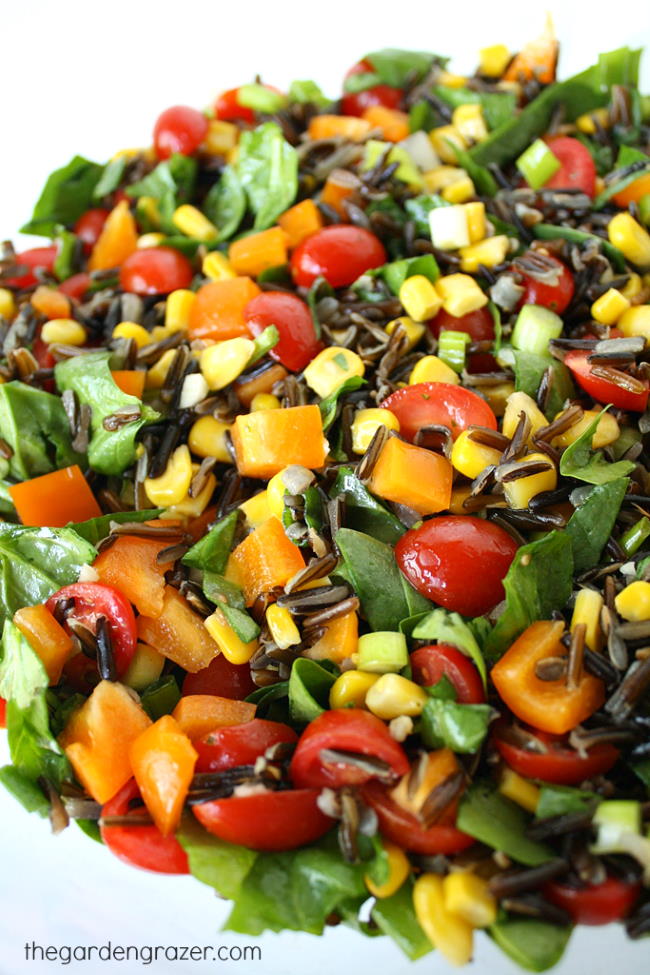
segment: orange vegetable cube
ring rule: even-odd
[[[71,308],[70,302],[66,295],[54,288],[44,285],[39,285],[31,296],[30,303],[35,310],[49,319],[62,318],[70,318]]]
[[[314,660],[328,659],[338,664],[350,657],[357,651],[358,643],[358,617],[355,611],[333,620],[325,625],[325,632],[321,638],[309,648],[304,651],[303,655]]]
[[[406,505],[423,515],[433,514],[448,509],[451,499],[453,472],[451,464],[445,457],[402,441],[392,436],[384,446],[372,472],[368,485],[371,492],[384,499]]]
[[[108,548],[99,554],[94,563],[94,567],[103,583],[114,587],[124,594],[143,616],[157,618],[163,611],[165,588],[165,572],[172,567],[170,563],[158,564],[157,555],[170,544],[168,539],[159,540],[126,535],[120,537]]]
[[[113,380],[120,390],[126,394],[142,399],[146,375],[144,371],[132,370],[115,370],[111,372]]]
[[[211,282],[202,286],[196,293],[196,298],[190,310],[188,325],[189,340],[200,339],[218,341],[249,335],[244,316],[244,310],[249,301],[260,293],[260,289],[250,277],[237,277]]]
[[[194,613],[183,596],[173,587],[165,586],[162,612],[155,619],[141,614],[137,619],[138,629],[138,639],[151,645],[162,654],[193,674],[208,666],[212,659],[220,652],[217,644],[210,636],[199,616]]]
[[[332,139],[338,137],[352,141],[363,141],[369,134],[372,128],[367,120],[353,116],[326,114],[313,116],[309,124],[308,132],[309,138],[314,140],[325,139]]]
[[[135,779],[147,809],[161,833],[166,836],[174,832],[180,821],[183,807],[193,775],[198,755],[188,738],[171,715],[165,715],[144,731],[131,745],[130,757]]]
[[[288,247],[292,249],[298,246],[304,239],[323,227],[323,218],[318,208],[312,199],[306,199],[286,210],[278,219],[278,223],[287,236]]]
[[[323,434],[321,414],[318,405],[307,405],[281,409],[255,412],[237,417],[231,431],[239,473],[243,476],[268,479],[289,465],[294,464],[313,469],[323,467],[327,455],[328,445]]]
[[[343,202],[354,194],[361,184],[359,178],[348,170],[340,169],[334,169],[327,178],[321,194],[321,202],[333,208],[341,217],[346,218],[347,214]]]
[[[284,265],[288,260],[286,235],[280,227],[276,226],[261,232],[244,237],[232,243],[229,248],[228,258],[234,270],[239,274],[255,277],[267,269]]]
[[[91,252],[88,263],[88,271],[104,270],[120,266],[137,248],[138,233],[136,223],[126,200],[122,200],[116,205],[107,218],[100,235]]]
[[[276,517],[271,517],[252,532],[233,551],[231,558],[242,584],[247,605],[251,606],[260,594],[267,592],[276,587],[283,586],[305,565],[301,550],[287,538],[281,523]]]
[[[426,769],[419,779],[419,784],[414,794],[412,788],[411,774],[407,773],[390,793],[391,798],[400,806],[412,814],[418,816],[427,798],[437,786],[450,776],[460,771],[460,766],[454,753],[448,748],[443,748],[428,753]],[[445,810],[441,820],[443,824],[450,821],[454,822],[459,799],[455,799]]]
[[[29,526],[62,527],[71,522],[81,522],[101,515],[102,511],[80,469],[76,464],[72,466],[13,485],[8,489],[19,516],[23,524]]]
[[[519,82],[524,82],[533,79],[543,84],[548,84],[554,81],[558,52],[558,45],[550,15],[547,15],[547,21],[545,27],[540,36],[524,45],[521,50],[513,59],[503,75],[503,80]]]
[[[181,697],[173,712],[173,716],[178,723],[180,729],[193,741],[201,738],[218,728],[245,723],[253,719],[257,707],[251,703],[208,694],[196,694]]]
[[[650,194],[650,173],[646,172],[641,175],[618,193],[613,196],[613,200],[618,207],[625,208],[632,202],[638,202],[644,196]]]
[[[374,105],[365,109],[363,113],[362,118],[369,122],[373,129],[380,129],[385,140],[396,143],[406,139],[410,133],[408,116],[403,112],[380,105]]]
[[[64,664],[73,651],[73,641],[45,605],[39,605],[21,608],[14,614],[13,622],[26,638],[34,651],[42,661],[49,678],[50,684],[55,685],[59,682]]]
[[[276,383],[281,382],[288,374],[286,369],[278,362],[252,378],[240,381],[236,381],[234,385],[234,390],[239,400],[245,407],[249,408],[255,396],[262,393],[270,393]]]

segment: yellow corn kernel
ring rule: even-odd
[[[256,528],[274,514],[269,507],[267,490],[260,492],[238,506],[244,513],[247,521],[251,527]]]
[[[426,382],[440,382],[456,384],[460,384],[460,377],[455,371],[438,357],[434,355],[428,355],[421,358],[416,364],[410,374],[409,379],[409,385]]]
[[[342,673],[331,687],[329,698],[330,707],[334,709],[351,706],[359,708],[365,707],[366,696],[371,687],[379,680],[380,675],[354,670],[350,670]]]
[[[527,508],[531,498],[542,492],[555,490],[557,483],[557,470],[548,456],[539,452],[524,455],[520,462],[536,462],[547,465],[547,469],[536,474],[528,475],[507,483],[503,485],[505,496],[509,506],[516,509]]]
[[[630,302],[621,292],[614,288],[610,288],[593,303],[591,307],[591,314],[595,321],[608,326],[614,325],[622,315],[630,306]]]
[[[197,518],[204,512],[211,500],[217,484],[216,478],[212,473],[208,477],[204,486],[198,494],[192,497],[188,492],[180,503],[168,506],[162,517],[174,520],[178,518],[185,520]],[[192,464],[192,477],[199,471],[199,464]]]
[[[425,332],[425,326],[419,322],[413,321],[409,316],[402,316],[393,320],[387,324],[386,329],[387,334],[392,335],[400,325],[408,341],[407,351],[411,350],[418,344]]]
[[[637,622],[650,620],[650,582],[636,580],[628,585],[616,596],[615,605],[617,612],[625,619],[632,622]]]
[[[364,454],[379,427],[383,426],[390,430],[399,431],[399,422],[396,416],[389,410],[378,408],[371,408],[356,411],[351,429],[353,452],[360,455]]]
[[[235,278],[237,275],[226,256],[218,251],[214,251],[209,253],[204,257],[202,265],[202,271],[203,275],[213,281],[216,281]]]
[[[301,635],[288,609],[275,604],[271,604],[266,611],[266,620],[270,634],[273,640],[280,649],[286,649],[301,643]]]
[[[531,438],[540,429],[546,426],[548,422],[534,400],[527,394],[521,391],[515,391],[508,399],[502,425],[502,432],[507,438],[512,438],[518,425],[521,412],[525,413],[531,423]]]
[[[239,159],[240,149],[239,145],[237,145],[227,152],[226,159],[229,165],[233,166],[237,165],[238,159]]]
[[[441,193],[442,198],[453,205],[464,204],[476,195],[474,184],[470,177],[465,173],[461,178],[443,189]]]
[[[535,813],[540,797],[540,789],[532,782],[516,773],[510,767],[504,766],[499,783],[499,792],[531,813]]]
[[[399,299],[410,319],[417,323],[421,323],[435,316],[441,307],[441,300],[432,282],[426,276],[417,274],[405,279],[399,290]],[[420,332],[420,338],[423,333],[423,328]]]
[[[650,266],[650,236],[643,226],[636,221],[627,211],[614,215],[608,226],[608,235],[610,242],[622,252],[626,259],[636,266],[644,268]]]
[[[468,80],[466,76],[463,76],[443,70],[437,75],[437,84],[454,89],[462,88],[466,86]]]
[[[195,293],[187,289],[178,289],[171,292],[166,299],[165,310],[165,328],[171,333],[187,330],[191,310],[196,298]]]
[[[15,315],[17,309],[13,294],[9,289],[4,288],[0,288],[0,316],[4,317],[7,320],[11,320]]]
[[[592,135],[596,133],[598,127],[606,129],[609,127],[610,123],[609,113],[607,108],[600,108],[588,113],[583,114],[577,118],[575,124],[579,131],[587,135]]]
[[[159,247],[165,239],[165,235],[159,232],[149,232],[139,236],[136,243],[137,249],[147,249],[153,247]]]
[[[157,200],[153,197],[149,196],[143,196],[138,198],[136,206],[137,213],[148,223],[155,227],[160,227],[161,219]]]
[[[479,242],[466,247],[460,248],[459,253],[461,260],[461,271],[468,273],[474,273],[478,271],[480,264],[490,268],[501,263],[505,260],[509,247],[509,240],[504,234],[486,238]]]
[[[146,478],[144,482],[144,488],[150,502],[156,507],[167,507],[181,503],[187,495],[193,474],[190,451],[186,445],[180,445],[172,454],[162,475],[156,478]]]
[[[620,427],[615,418],[609,412],[601,415],[591,442],[592,449],[597,449],[605,447],[615,442],[620,437]],[[580,419],[567,430],[552,440],[552,445],[556,446],[567,447],[581,436],[587,428],[596,418],[600,414],[595,410],[587,410]]]
[[[381,675],[378,681],[371,687],[366,696],[366,705],[369,710],[378,717],[384,720],[389,720],[404,715],[413,717],[420,715],[428,698],[427,692],[421,687],[410,680],[397,674],[389,673]]]
[[[444,310],[456,317],[461,317],[486,305],[488,301],[487,297],[482,291],[474,279],[468,275],[460,273],[443,276],[437,281],[435,287],[442,300]]]
[[[191,428],[188,439],[189,447],[193,454],[201,458],[214,457],[220,462],[232,464],[233,460],[227,446],[226,435],[230,430],[230,425],[211,416],[203,416],[196,421]]]
[[[284,469],[272,477],[267,484],[267,490],[268,504],[272,515],[282,520],[284,508],[284,496],[287,489],[283,479]]]
[[[348,379],[354,376],[363,376],[365,371],[364,363],[356,353],[344,347],[331,346],[320,352],[309,364],[304,371],[304,378],[308,385],[319,397],[324,398],[335,391]]]
[[[509,381],[505,381],[496,385],[484,388],[482,392],[485,399],[488,403],[497,417],[503,416],[507,407],[508,400],[515,390],[514,383]]]
[[[470,872],[458,871],[448,874],[443,881],[443,891],[445,908],[451,914],[461,918],[465,921],[474,929],[488,927],[496,921],[497,911],[497,903],[490,891],[486,880]]]
[[[603,597],[598,591],[587,588],[579,589],[576,597],[570,627],[572,633],[579,624],[585,624],[585,643],[593,652],[599,652],[603,647],[604,637],[601,625],[601,612],[603,605]]]
[[[239,136],[239,130],[237,126],[230,122],[213,119],[209,122],[207,134],[203,142],[203,148],[207,153],[215,155],[225,155],[237,145]]]
[[[139,349],[151,343],[151,334],[141,325],[137,323],[128,321],[124,321],[116,325],[112,333],[113,338],[133,339]]]
[[[203,350],[200,355],[200,369],[211,391],[216,391],[224,388],[234,381],[245,369],[254,352],[254,341],[242,337],[238,337],[219,342]]]
[[[445,905],[443,878],[437,875],[425,873],[416,880],[413,890],[413,905],[418,922],[429,939],[437,950],[451,963],[458,966],[468,963],[471,959],[473,951],[473,929],[463,918],[448,911]]]
[[[433,147],[439,157],[442,161],[453,165],[458,161],[453,147],[463,150],[467,149],[467,142],[458,130],[452,125],[446,125],[435,128],[428,134]]]
[[[138,155],[144,151],[140,148],[127,148],[116,151],[110,158],[110,162],[123,158],[128,160],[134,158]]]
[[[198,208],[188,204],[184,204],[176,208],[172,216],[172,221],[175,227],[184,235],[204,242],[215,241],[218,237],[219,232],[215,226]]]
[[[502,451],[473,441],[470,436],[470,430],[463,430],[454,443],[451,456],[451,462],[454,469],[468,478],[473,479],[479,475],[487,466],[500,464]]]
[[[253,398],[250,405],[250,412],[269,410],[281,408],[281,403],[277,396],[269,393],[258,393]]]
[[[484,239],[487,233],[487,228],[485,210],[485,204],[481,201],[475,201],[464,204],[470,243],[475,244]]]
[[[479,66],[478,70],[481,75],[492,78],[498,78],[504,73],[511,59],[511,54],[508,48],[502,44],[496,44],[484,48],[479,51]]]
[[[86,331],[82,325],[74,319],[61,318],[48,320],[42,327],[41,332],[41,340],[47,344],[59,344],[75,346],[81,346],[85,344],[87,337]]]
[[[635,272],[632,272],[629,276],[625,286],[621,288],[621,293],[630,301],[638,295],[640,294],[644,286],[641,276]]]
[[[411,872],[411,865],[409,859],[401,848],[389,841],[384,840],[383,845],[387,856],[389,872],[388,878],[383,884],[377,885],[366,873],[364,880],[368,889],[373,896],[379,899],[390,897],[399,890]]]
[[[650,341],[650,304],[643,304],[634,306],[625,311],[619,320],[617,326],[623,333],[627,337],[641,336]]]
[[[488,137],[488,131],[483,114],[482,106],[478,103],[468,103],[457,107],[453,112],[452,117],[452,124],[462,136],[470,143],[480,142]]]
[[[145,380],[145,387],[148,389],[160,389],[163,385],[170,366],[176,354],[176,349],[168,349],[160,358],[147,372]]]
[[[470,513],[464,506],[464,502],[471,496],[471,486],[453,487],[449,509],[450,514],[463,515]]]
[[[210,635],[218,645],[223,655],[231,664],[238,665],[247,663],[256,651],[258,647],[258,640],[253,640],[247,643],[243,642],[228,623],[221,611],[217,610],[205,620],[205,625]]]
[[[457,166],[445,165],[441,165],[423,174],[423,178],[426,190],[431,193],[438,193],[462,179],[466,175],[465,170]]]

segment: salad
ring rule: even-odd
[[[459,77],[440,54],[389,49],[370,53],[346,74],[340,99],[330,100],[313,81],[294,81],[287,94],[258,80],[224,92],[209,110],[169,107],[155,122],[152,148],[118,151],[105,166],[77,156],[50,176],[23,231],[52,241],[18,253],[6,241],[0,259],[0,613],[2,620],[0,692],[12,763],[0,770],[2,783],[28,811],[49,817],[56,833],[73,823],[136,868],[193,875],[233,903],[227,929],[250,935],[347,923],[366,936],[388,935],[413,960],[436,948],[455,966],[470,961],[478,928],[523,967],[540,972],[558,962],[576,925],[621,922],[632,939],[650,932],[650,352],[650,101],[638,89],[639,50],[612,50],[575,77],[556,81],[557,42],[550,28],[515,55],[499,44],[483,49],[475,75]]]

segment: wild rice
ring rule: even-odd
[[[95,642],[96,642],[98,671],[102,680],[117,681],[117,673],[114,650],[107,618],[101,615],[97,617],[96,623]]]

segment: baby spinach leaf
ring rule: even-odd
[[[206,197],[203,208],[206,216],[219,230],[218,241],[224,241],[229,240],[237,230],[243,219],[246,211],[246,196],[235,167],[226,166],[222,172],[220,179],[213,186]]]
[[[360,77],[365,78],[365,75],[351,75],[346,81],[344,87],[346,91],[360,91],[378,84],[383,84],[400,88],[404,86],[407,80],[414,78],[418,80],[422,79],[435,61],[442,66],[448,63],[448,59],[430,52],[415,51],[387,48],[366,55],[363,59],[372,66],[372,71],[367,73],[369,83],[364,82],[364,87],[355,87],[353,79]]]
[[[564,450],[560,462],[560,472],[565,476],[571,477],[597,485],[601,485],[624,478],[635,469],[635,463],[623,460],[613,463],[607,461],[602,450],[592,450],[591,442],[600,420],[609,407],[605,407],[577,439]]]
[[[190,873],[200,881],[214,888],[221,897],[231,899],[236,898],[242,883],[258,856],[256,851],[229,843],[214,836],[207,831],[190,815],[184,818],[176,835],[188,857]]]
[[[395,295],[399,295],[399,290],[406,279],[415,275],[423,275],[433,283],[440,277],[440,271],[438,265],[433,255],[428,254],[415,257],[407,258],[386,264],[375,271],[366,272],[372,276],[381,277]]]
[[[332,100],[325,96],[319,86],[312,80],[297,80],[292,82],[289,88],[288,96],[290,103],[305,104],[313,104],[320,108],[323,108],[331,104]]]
[[[106,164],[98,181],[94,188],[93,195],[93,201],[100,201],[106,196],[112,193],[120,184],[126,165],[126,156],[121,155],[111,160]]]
[[[442,608],[436,608],[421,619],[413,629],[411,635],[413,639],[434,641],[440,643],[449,643],[456,647],[471,659],[480,673],[484,686],[487,686],[487,675],[485,663],[480,647],[470,626],[458,613],[449,612]]]
[[[315,719],[328,708],[329,692],[337,677],[315,661],[305,658],[299,658],[294,661],[290,674],[288,691],[290,711],[292,720],[300,724],[306,724]]]
[[[568,369],[564,364],[555,359],[526,352],[516,351],[515,356],[515,389],[524,391],[535,400],[546,369],[552,369],[552,380],[550,394],[547,401],[546,412],[547,419],[551,420],[562,408],[566,400],[576,394]]]
[[[455,154],[459,165],[466,170],[479,194],[486,196],[493,197],[497,194],[499,187],[494,177],[488,168],[480,164],[474,160],[469,151],[460,148],[456,145],[448,141],[448,144]]]
[[[189,549],[182,559],[184,565],[213,573],[220,574],[224,571],[231,551],[240,514],[237,510],[234,510],[218,521],[202,539]]]
[[[246,697],[246,701],[256,704],[256,717],[279,721],[283,723],[289,723],[291,719],[289,714],[288,697],[289,680],[264,687],[260,687]]]
[[[436,194],[423,194],[405,201],[404,208],[410,219],[414,221],[416,232],[419,236],[429,238],[430,234],[429,213],[434,209],[452,205]]]
[[[372,918],[383,933],[391,938],[410,960],[416,960],[433,950],[433,946],[418,923],[413,906],[412,887],[411,882],[405,882],[396,893],[387,898],[378,899],[372,907]]]
[[[250,615],[249,613],[242,609],[237,607],[231,606],[227,603],[219,603],[219,610],[222,612],[228,623],[242,642],[248,643],[257,638],[260,633],[260,627]]]
[[[298,167],[297,151],[284,139],[280,126],[273,122],[267,122],[253,130],[244,132],[241,137],[237,171],[242,186],[246,193],[255,218],[254,230],[263,230],[271,226],[279,215],[294,202],[298,187],[297,173]]]
[[[623,499],[626,493],[629,482],[629,478],[620,478],[595,486],[586,499],[573,513],[566,527],[566,532],[571,540],[575,573],[582,573],[598,564],[602,551],[610,536]]]
[[[581,812],[599,797],[594,793],[581,790],[567,786],[543,784],[541,788],[538,804],[534,814],[538,820],[574,812]]]
[[[340,497],[345,501],[347,522],[350,527],[389,544],[394,544],[405,533],[405,528],[397,517],[376,500],[356,476],[350,468],[343,467],[338,471],[336,480],[330,492],[332,498]]]
[[[94,190],[101,176],[103,169],[101,165],[76,155],[67,165],[51,173],[35,206],[31,219],[21,229],[21,233],[51,236],[55,233],[57,225],[72,226],[76,221],[92,204]]]
[[[49,680],[43,664],[19,629],[10,620],[5,623],[2,636],[0,667],[0,696],[6,700],[11,700],[21,709],[27,708],[38,695],[47,689]]]
[[[59,397],[17,381],[0,384],[0,435],[12,448],[12,455],[9,461],[9,475],[20,481],[51,472],[56,469],[80,462],[81,456],[72,449],[69,423]]]
[[[74,265],[74,261],[77,243],[77,236],[73,233],[65,228],[59,227],[56,232],[56,241],[58,252],[53,267],[54,273],[59,281],[63,281],[72,276],[75,270]]]
[[[174,710],[181,696],[177,681],[173,675],[167,675],[160,678],[151,684],[142,692],[140,700],[143,708],[151,719],[155,721]]]
[[[477,752],[485,738],[492,717],[494,713],[488,704],[461,704],[454,701],[432,696],[425,704],[421,717],[421,733],[424,743],[430,748],[435,749],[445,747],[451,748],[454,752],[463,754]]]
[[[340,386],[327,396],[321,400],[319,406],[321,414],[324,433],[330,428],[336,417],[337,406],[340,398],[346,394],[356,390],[365,384],[365,380],[359,376],[352,376],[346,380]]]
[[[0,767],[0,782],[11,795],[29,812],[35,812],[44,817],[48,815],[50,807],[49,803],[40,787],[30,777],[12,765]]]
[[[512,93],[502,92],[480,92],[471,90],[467,88],[451,88],[444,86],[436,86],[431,90],[436,97],[453,109],[466,104],[477,104],[481,106],[486,123],[490,130],[497,128],[512,118],[516,109],[516,98]]]
[[[159,508],[146,510],[114,512],[91,519],[81,523],[74,523],[69,526],[79,535],[91,544],[95,546],[110,533],[111,522],[119,524],[133,522],[138,523],[156,519],[164,510]]]
[[[527,866],[537,866],[553,857],[553,851],[545,845],[526,837],[527,816],[519,806],[499,793],[494,785],[487,781],[475,781],[464,794],[460,804],[457,820],[457,827],[492,848],[503,852],[516,861]]]
[[[490,936],[506,955],[522,968],[535,972],[543,972],[555,966],[562,958],[572,932],[572,927],[563,927],[534,918],[523,918],[513,917],[498,921],[488,929]]]
[[[161,220],[162,229],[169,234],[178,233],[172,218],[176,207],[191,200],[197,173],[197,163],[194,158],[174,153],[169,159],[160,162],[155,169],[141,180],[129,186],[126,191],[128,196],[135,198],[143,196],[151,197],[157,202]]]
[[[273,348],[278,344],[280,338],[278,328],[274,325],[269,325],[254,339],[254,349],[246,368],[249,368],[262,358]]]
[[[246,608],[242,588],[235,583],[228,580],[222,575],[205,570],[202,584],[204,593],[209,600],[214,603],[220,605],[224,603],[233,608],[243,610]]]

